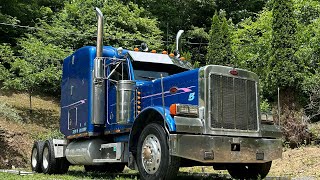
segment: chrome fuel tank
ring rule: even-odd
[[[92,139],[92,140],[72,141],[67,147],[65,153],[66,151],[66,157],[68,161],[72,164],[83,165],[89,165],[98,164],[100,163],[95,163],[94,164],[93,159],[97,159],[101,158],[101,153],[100,148],[104,141],[99,139]]]

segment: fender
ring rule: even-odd
[[[153,106],[151,107],[145,108],[145,109],[141,111],[141,112],[136,118],[133,124],[132,128],[132,130],[137,122],[138,124],[140,119],[146,115],[145,113],[152,112],[150,111],[157,112],[160,116],[161,114],[162,119],[165,120],[167,126],[169,131],[176,131],[176,125],[174,119],[171,117],[169,109],[167,107],[163,108],[162,106]]]
[[[136,148],[139,137],[144,127],[148,124],[154,122],[162,123],[164,119],[165,120],[167,128],[168,128],[169,132],[176,131],[176,127],[174,119],[170,116],[170,112],[166,107],[164,111],[163,106],[154,106],[146,108],[145,108],[136,118],[132,126],[129,136],[129,151],[133,153],[134,155],[136,152]]]

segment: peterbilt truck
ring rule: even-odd
[[[273,160],[282,157],[281,132],[277,126],[272,123],[262,121],[259,107],[259,78],[255,73],[242,69],[232,67],[216,65],[208,65],[194,70],[187,61],[183,61],[177,56],[147,52],[142,50],[130,50],[108,46],[103,46],[103,16],[100,10],[96,8],[98,22],[97,45],[84,47],[77,50],[63,61],[63,71],[61,87],[61,107],[60,130],[64,135],[65,139],[52,139],[44,141],[36,141],[32,149],[31,162],[32,170],[36,172],[42,172],[47,174],[66,173],[70,165],[84,165],[85,171],[94,171],[115,173],[122,172],[125,166],[138,170],[141,179],[173,179],[177,174],[179,167],[204,166],[211,166],[215,169],[228,171],[233,178],[246,179],[264,178],[268,174]]]

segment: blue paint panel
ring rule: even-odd
[[[199,69],[195,69],[170,76],[163,78],[164,94],[166,114],[166,120],[169,126],[169,131],[175,131],[175,123],[173,119],[170,115],[169,108],[171,104],[179,103],[180,104],[186,104],[197,105],[199,104],[198,99],[198,75]],[[158,79],[152,82],[150,81],[145,81],[137,82],[138,89],[142,94],[142,99],[141,103],[142,109],[151,108],[151,107],[155,109],[163,114],[162,98],[161,79]],[[169,90],[173,87],[179,88],[175,94],[170,94]]]
[[[98,126],[91,124],[92,88],[92,74],[95,56],[96,56],[96,48],[92,46],[88,46],[80,49],[70,56],[65,59],[63,63],[63,73],[61,89],[61,108],[60,131],[66,136],[87,132],[90,134],[104,133],[104,131],[121,130],[131,127],[131,124],[123,125],[116,124],[116,89],[110,85],[110,81],[106,81],[106,111],[101,113],[106,113],[106,120],[104,125]],[[170,105],[174,103],[189,104],[198,105],[198,69],[184,72],[163,78],[165,97],[165,103],[166,119],[170,131],[175,131],[175,126],[174,119],[170,116],[169,109]],[[143,110],[150,108],[157,110],[159,113],[164,114],[164,110],[162,104],[162,97],[161,80],[159,79],[152,81],[136,81],[138,89],[142,94],[141,105]],[[110,46],[104,46],[103,51],[103,57],[113,57],[122,58],[124,57],[117,54],[117,49]],[[127,63],[130,69],[130,76],[134,81],[134,75],[132,71],[132,63],[127,59]],[[179,88],[178,89],[177,93],[171,95],[169,91],[173,87]],[[124,137],[115,138],[114,141],[123,141]],[[123,50],[124,55],[128,50]],[[135,118],[132,116],[132,123]],[[111,113],[114,115],[110,118]]]
[[[60,129],[63,134],[67,136],[69,135],[76,134],[89,131],[93,129],[88,122],[88,120],[91,114],[90,111],[91,97],[89,96],[91,92],[91,80],[92,76],[91,74],[93,66],[93,60],[95,57],[95,47],[83,47],[75,52],[74,54],[68,57],[64,60],[63,69],[62,85],[61,90],[61,110]],[[76,109],[76,123],[73,127],[69,127],[70,116],[70,112],[74,112],[73,108]]]
[[[63,65],[63,72],[61,90],[61,108],[60,129],[62,133],[66,136],[87,132],[91,134],[94,133],[103,133],[104,127],[94,126],[91,122],[91,117],[92,113],[90,108],[92,105],[92,73],[94,62],[96,55],[96,47],[90,46],[85,47],[81,48],[71,55],[64,60]],[[103,57],[122,57],[117,54],[116,48],[109,46],[104,46],[103,51]],[[127,50],[124,50],[123,53],[127,53]],[[71,123],[72,127],[69,126]]]

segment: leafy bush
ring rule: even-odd
[[[290,110],[286,108],[281,115],[281,126],[283,134],[283,137],[286,143],[292,148],[298,147],[303,144],[309,144],[311,139],[311,135],[308,129],[308,124],[304,118],[303,117],[304,113],[302,112],[297,112],[293,110]]]
[[[64,136],[60,131],[59,129],[54,129],[56,130],[47,131],[49,132],[41,133],[33,134],[32,137],[34,140],[42,140],[44,141],[50,139],[63,139],[64,137]]]
[[[1,116],[7,119],[8,120],[10,120],[18,122],[23,122],[23,118],[21,117],[16,109],[5,103],[1,102],[0,103],[0,116]]]
[[[264,99],[263,101],[262,99],[260,103],[261,113],[267,113],[271,112],[271,109],[270,104],[269,104],[267,99]]]
[[[320,75],[316,74],[306,78],[303,85],[303,91],[307,94],[308,100],[305,110],[307,114],[309,119],[313,122],[318,121],[320,120]]]

